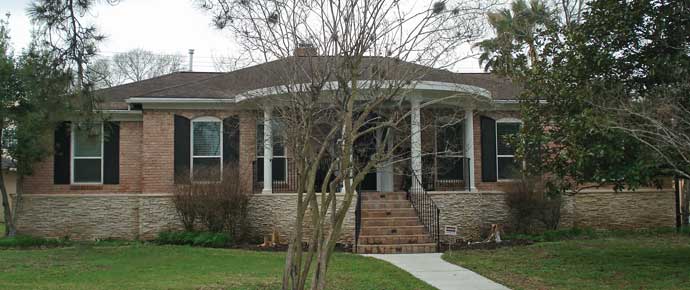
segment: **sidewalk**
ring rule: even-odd
[[[429,254],[376,254],[364,255],[389,262],[402,269],[406,270],[414,276],[441,290],[508,290],[509,288],[488,279],[474,272],[447,262],[441,259],[441,253],[431,253]]]

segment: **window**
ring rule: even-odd
[[[192,158],[191,163],[192,180],[197,181],[217,181],[221,180],[222,172],[222,122],[218,119],[211,117],[203,117],[192,120],[191,133]]]
[[[513,179],[518,176],[519,170],[515,158],[515,148],[509,144],[510,138],[518,134],[522,123],[518,120],[510,119],[508,120],[500,120],[496,122],[497,162],[497,175],[498,179]]]
[[[287,173],[287,159],[285,154],[284,139],[282,132],[284,132],[282,123],[274,119],[272,122],[273,154],[272,167],[272,175],[273,181],[285,182]],[[264,129],[264,124],[258,122],[256,136],[257,170],[257,179],[262,181],[263,179]]]
[[[72,178],[71,182],[75,184],[101,184],[103,173],[103,127],[102,123],[87,124],[73,125],[72,130],[73,133],[71,142],[72,146]]]
[[[436,162],[437,180],[463,180],[463,163],[464,121],[455,121],[453,122],[443,122],[438,125],[436,140]]]

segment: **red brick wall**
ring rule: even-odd
[[[49,157],[35,166],[34,175],[25,177],[24,188],[26,193],[142,193],[173,193],[174,187],[174,115],[179,114],[191,119],[203,116],[212,116],[222,118],[239,114],[240,122],[240,171],[243,188],[251,193],[252,183],[252,162],[255,156],[256,113],[251,111],[239,112],[224,110],[193,110],[183,111],[161,110],[144,110],[142,121],[129,121],[121,122],[120,139],[120,184],[116,185],[83,186],[69,185],[53,185],[53,158]]]
[[[144,145],[143,156],[145,160],[142,179],[143,179],[143,193],[172,193],[174,189],[174,114],[181,115],[191,119],[206,116],[216,117],[222,119],[232,116],[239,116],[240,122],[240,177],[243,189],[251,193],[252,169],[251,165],[254,158],[255,145],[256,115],[253,111],[245,111],[241,112],[228,110],[190,110],[182,111],[160,110],[144,110]]]
[[[53,184],[53,158],[50,156],[35,165],[33,174],[24,178],[24,192],[28,194],[80,193],[130,193],[141,192],[142,146],[142,122],[124,121],[120,123],[120,149],[119,153],[120,161],[120,184],[115,185],[87,186],[57,185]]]
[[[252,163],[255,159],[256,153],[256,128],[257,114],[253,112],[242,112],[239,114],[240,122],[240,176],[242,189],[246,192],[253,192],[253,172]],[[261,163],[256,166],[263,166]]]
[[[142,190],[145,193],[169,193],[173,192],[174,178],[174,161],[173,157],[174,149],[174,114],[169,111],[157,111],[145,110],[143,113],[143,148],[142,161],[143,159]]]

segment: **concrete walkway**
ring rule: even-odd
[[[441,259],[441,253],[431,253],[427,254],[378,254],[364,255],[389,262],[402,269],[406,270],[414,276],[441,290],[509,290],[509,288],[488,279],[476,273],[469,270],[447,262]]]

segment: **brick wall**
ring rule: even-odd
[[[24,178],[24,192],[28,194],[38,193],[43,194],[76,193],[132,193],[141,192],[142,188],[142,180],[141,176],[142,164],[142,122],[124,121],[120,123],[120,148],[119,152],[120,164],[120,183],[116,185],[88,186],[83,187],[67,185],[57,185],[53,184],[53,157],[48,157],[35,165],[33,174]]]

